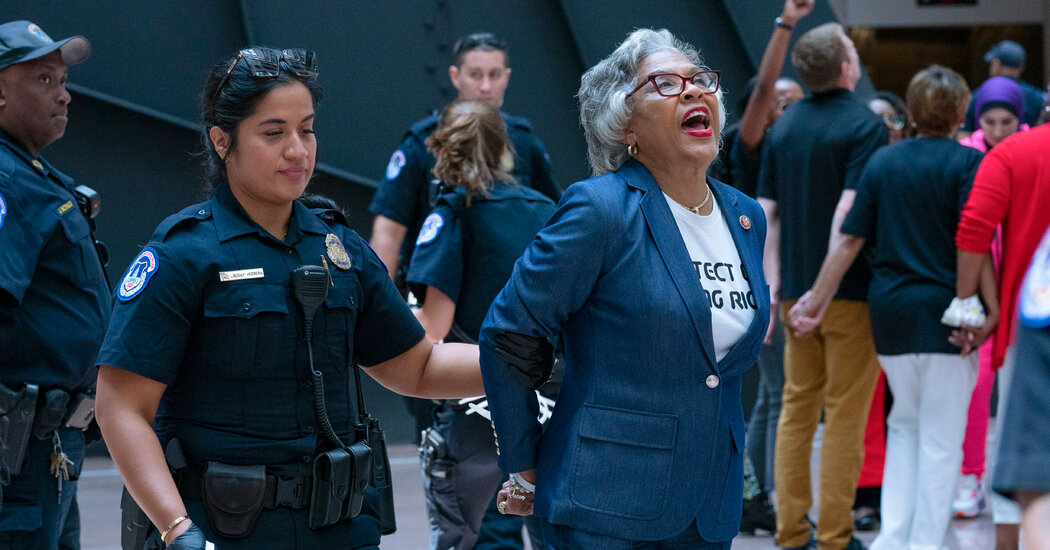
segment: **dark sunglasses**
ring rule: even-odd
[[[212,99],[213,103],[227,84],[232,73],[242,58],[254,78],[277,78],[281,71],[281,61],[285,62],[291,73],[302,78],[314,78],[318,74],[315,51],[301,49],[287,49],[283,50],[256,48],[250,48],[239,51],[216,90]]]

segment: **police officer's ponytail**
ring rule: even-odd
[[[428,150],[436,157],[436,163],[433,172],[447,187],[466,187],[468,206],[472,197],[478,195],[486,196],[496,181],[513,182],[512,170],[514,154],[513,146],[508,137],[506,125],[497,109],[486,103],[474,100],[465,100],[452,103],[443,111],[436,129],[426,141]]]
[[[209,198],[218,186],[227,180],[224,158],[215,151],[209,135],[211,127],[218,127],[230,136],[230,143],[226,153],[227,158],[237,147],[237,125],[246,118],[252,115],[259,102],[271,91],[281,85],[295,81],[303,83],[309,91],[315,108],[322,98],[323,93],[315,77],[304,78],[296,75],[284,60],[280,61],[280,72],[275,78],[254,77],[249,66],[243,59],[234,66],[235,55],[216,64],[210,71],[200,99],[202,122],[201,134],[202,146],[200,154],[204,168],[204,191]],[[256,50],[273,50],[269,48],[252,47]]]

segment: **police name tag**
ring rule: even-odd
[[[233,271],[224,271],[219,273],[220,281],[223,282],[227,282],[241,280],[264,278],[264,272],[263,268],[255,268],[253,269],[249,269]]]

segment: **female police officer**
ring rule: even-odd
[[[365,365],[373,378],[394,391],[424,397],[454,397],[483,393],[475,348],[459,345],[433,346],[400,298],[380,261],[354,232],[336,221],[327,223],[298,203],[315,167],[314,107],[321,98],[312,51],[250,48],[212,68],[202,96],[206,171],[215,196],[166,219],[131,265],[117,289],[116,312],[99,356],[98,419],[125,484],[170,548],[203,549],[205,536],[220,548],[375,548],[379,541],[375,490],[367,490],[360,515],[335,513],[339,521],[319,528],[313,523],[324,488],[315,482],[348,470],[319,471],[314,465],[333,447],[318,431],[333,432],[342,442],[354,443],[355,407],[351,363]],[[319,264],[325,277],[319,286],[293,286],[292,271],[304,264]],[[312,398],[311,370],[322,375],[327,415],[317,413]],[[322,288],[328,292],[314,315],[299,312]],[[314,418],[330,417],[331,430]],[[312,332],[313,352],[304,342]]]
[[[407,281],[427,285],[427,301],[416,314],[431,340],[476,343],[485,313],[509,278],[515,262],[553,213],[556,205],[540,192],[516,184],[502,158],[513,158],[505,124],[496,108],[479,101],[457,101],[446,108],[427,144],[437,161],[433,173],[451,192],[441,195],[438,206],[425,220],[419,233]],[[468,405],[446,400],[435,414],[435,423],[423,443],[424,457],[423,471],[431,530],[431,550],[474,547],[487,505],[494,497],[503,477],[498,465],[494,438],[487,419],[471,411]],[[487,532],[509,537],[521,536],[521,519],[486,515]],[[444,440],[445,448],[434,442]],[[512,541],[501,541],[501,547]]]

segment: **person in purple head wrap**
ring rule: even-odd
[[[979,129],[968,137],[960,140],[960,143],[986,152],[1014,133],[1028,130],[1029,126],[1021,122],[1024,111],[1024,95],[1021,86],[1015,81],[1007,77],[997,76],[988,79],[976,90],[975,105]]]

